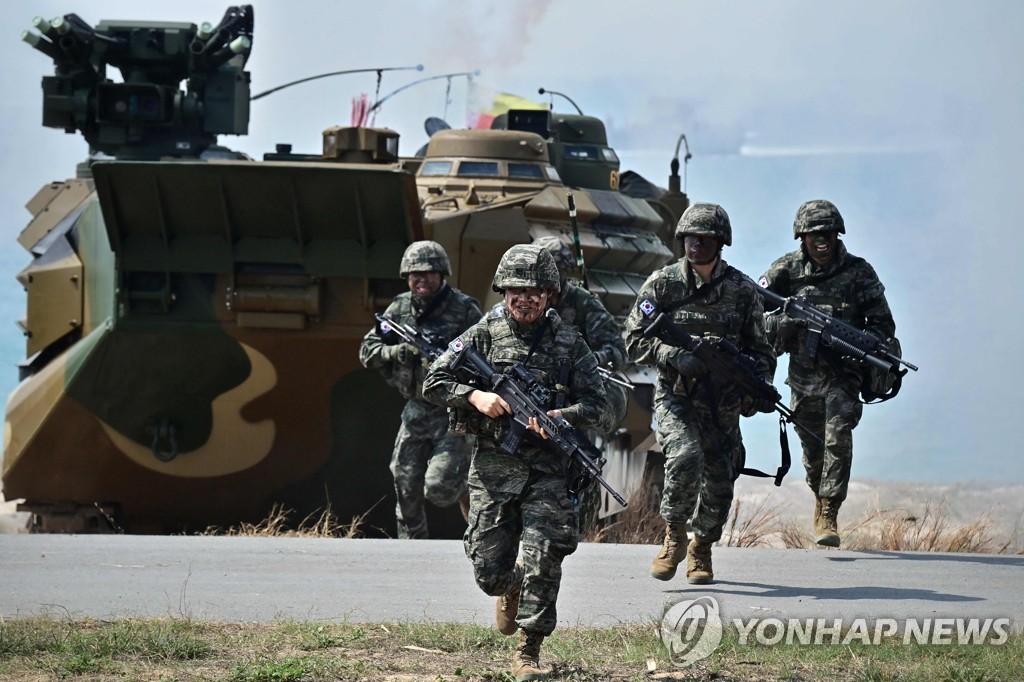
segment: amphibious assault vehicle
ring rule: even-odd
[[[53,60],[56,71],[43,79],[43,125],[83,134],[92,153],[70,180],[48,184],[27,204],[33,218],[18,238],[33,260],[19,275],[27,295],[21,382],[7,401],[2,490],[31,514],[31,530],[42,532],[180,532],[258,522],[275,508],[290,510],[293,524],[329,509],[342,524],[358,517],[363,534],[393,534],[394,496],[388,462],[401,407],[399,395],[357,361],[359,341],[404,283],[397,274],[400,257],[409,242],[430,237],[444,244],[453,262],[452,283],[488,304],[494,265],[509,245],[571,230],[566,193],[574,192],[589,286],[622,318],[646,275],[672,258],[668,234],[687,203],[674,170],[668,193],[642,200],[620,192],[618,163],[598,119],[545,111],[511,112],[494,123],[503,130],[443,131],[432,138],[423,159],[400,159],[397,132],[374,128],[327,128],[321,154],[294,154],[284,146],[258,162],[217,145],[217,135],[247,133],[250,95],[246,63],[253,41],[253,8],[231,6],[219,24],[102,21],[93,28],[74,14],[36,22],[24,39]],[[650,376],[632,370],[636,385],[623,428],[604,446],[611,455],[607,477],[622,488],[637,478],[650,447]],[[463,521],[454,510],[430,510],[432,536],[460,535]],[[107,79],[107,66],[121,70],[122,83]]]

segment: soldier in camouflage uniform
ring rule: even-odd
[[[422,383],[426,370],[425,363],[415,346],[397,339],[384,338],[376,326],[365,335],[360,348],[360,362],[367,368],[379,369],[389,384],[396,387],[407,400],[403,411],[390,466],[395,481],[397,528],[398,538],[428,538],[428,530],[424,507],[424,497],[436,506],[446,507],[458,502],[462,505],[464,515],[468,511],[467,476],[471,447],[466,438],[449,433],[447,411],[423,399]],[[447,283],[444,277],[451,274],[449,259],[442,246],[432,240],[412,243],[405,251],[400,266],[401,276],[406,278],[410,291],[398,295],[385,312],[385,316],[398,323],[411,325],[432,339],[440,348],[478,320],[481,314],[478,302]]]
[[[470,375],[452,369],[457,350],[467,344],[476,347],[499,372],[520,362],[555,393],[565,394],[565,407],[547,413],[560,416],[578,428],[594,427],[607,407],[603,385],[596,371],[597,361],[575,327],[562,324],[555,311],[544,312],[559,285],[557,269],[549,253],[535,245],[515,245],[502,256],[491,287],[504,294],[505,305],[500,315],[490,314],[458,337],[432,366],[423,385],[425,398],[454,409],[459,422],[477,436],[469,474],[470,500],[469,526],[464,539],[466,553],[473,565],[476,582],[485,593],[497,597],[496,620],[499,631],[508,636],[520,632],[520,641],[513,659],[513,674],[520,680],[538,679],[548,671],[539,664],[540,645],[556,626],[556,604],[563,558],[576,550],[578,540],[576,510],[568,495],[564,456],[543,447],[544,432],[535,424],[512,456],[498,449],[509,431],[509,405],[497,395],[470,385]],[[519,559],[520,540],[524,549]]]
[[[563,323],[577,326],[600,365],[613,371],[620,371],[628,362],[622,333],[618,323],[595,294],[568,281],[568,273],[577,267],[576,258],[564,240],[555,236],[545,236],[534,242],[551,253],[559,270],[560,288],[550,304],[558,313]],[[626,414],[628,399],[626,387],[606,380],[604,384],[608,400],[609,407],[596,431],[599,437],[606,438],[618,428]],[[579,519],[581,536],[585,536],[596,524],[602,500],[602,490],[598,485],[591,485],[583,494],[580,503]]]
[[[858,397],[861,380],[860,368],[842,359],[817,343],[817,337],[799,326],[799,322],[781,313],[773,313],[766,316],[768,335],[778,354],[790,353],[787,383],[791,390],[791,408],[800,422],[824,440],[824,445],[800,432],[807,483],[816,496],[814,526],[817,544],[837,547],[840,543],[837,517],[841,504],[846,498],[852,463],[852,431],[860,421],[863,407]],[[816,306],[852,325],[873,332],[883,339],[894,337],[895,325],[880,282],[872,266],[863,259],[849,254],[838,235],[845,232],[844,220],[835,205],[825,200],[811,200],[799,206],[794,223],[794,238],[800,240],[800,248],[776,260],[760,280],[760,285],[783,296],[803,295]]]
[[[685,259],[653,273],[644,284],[626,322],[626,346],[632,360],[657,367],[658,379],[655,397],[655,415],[658,426],[657,437],[665,456],[665,480],[660,512],[667,524],[663,546],[651,566],[651,576],[662,581],[672,579],[685,551],[687,559],[687,579],[690,584],[707,584],[713,580],[711,545],[719,540],[732,504],[734,481],[745,459],[738,417],[773,410],[773,403],[739,396],[735,388],[711,380],[706,365],[688,350],[667,344],[654,337],[644,338],[644,331],[662,312],[693,336],[725,337],[754,358],[764,379],[771,382],[777,361],[765,335],[762,302],[751,280],[721,259],[721,248],[732,243],[728,214],[717,204],[696,203],[685,211],[676,227],[676,236],[683,240]],[[688,519],[693,531],[693,540],[684,546]]]
[[[610,314],[596,295],[567,281],[568,272],[576,267],[576,259],[564,241],[558,237],[548,236],[534,242],[551,253],[559,270],[560,288],[550,305],[558,312],[563,324],[576,325],[594,354],[600,366],[615,371],[623,369],[627,363],[626,349],[620,328],[614,317]],[[610,405],[610,409],[598,430],[606,436],[618,427],[625,415],[628,398],[625,387],[606,381],[605,387]]]

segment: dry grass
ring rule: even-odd
[[[1020,519],[1009,536],[1001,540],[996,539],[990,510],[968,524],[953,523],[948,502],[943,498],[937,502],[926,501],[921,514],[913,514],[903,509],[876,509],[851,522],[839,518],[843,549],[866,550],[950,552],[1024,555],[1024,548],[1018,542]],[[803,549],[816,547],[810,525],[810,515],[802,510],[795,520],[787,504],[770,504],[771,495],[752,500],[735,498],[719,545],[731,547],[777,547]],[[628,509],[602,524],[590,529],[582,540],[599,543],[659,545],[662,541],[665,527],[659,513],[660,487],[657,480],[649,479],[630,496]],[[312,513],[297,524],[292,519],[292,512],[277,504],[268,517],[256,524],[245,523],[226,529],[210,527],[202,535],[299,537],[316,538],[362,538],[365,518],[371,510],[353,517],[350,523],[341,523],[328,507],[317,515]]]
[[[1017,528],[1011,536],[1000,542],[993,537],[993,525],[990,511],[968,524],[956,525],[949,522],[950,513],[948,503],[944,500],[934,503],[928,500],[921,515],[913,515],[902,509],[877,510],[858,522],[848,531],[844,532],[843,547],[851,549],[881,549],[897,551],[925,551],[1005,554],[1014,547],[1017,536]],[[1017,548],[1017,553],[1024,551]]]
[[[626,509],[605,522],[603,526],[591,528],[583,540],[589,542],[621,544],[660,544],[664,536],[664,522],[659,515],[660,495],[660,487],[648,477],[629,498],[629,503]]]
[[[955,523],[946,499],[937,501],[927,500],[921,513],[913,514],[904,509],[875,509],[852,521],[844,521],[840,514],[840,531],[843,549],[859,550],[920,551],[1024,555],[1024,549],[1019,542],[1020,518],[1009,536],[997,540],[990,510],[970,523]],[[734,547],[777,547],[806,549],[816,547],[811,529],[810,510],[800,510],[796,519],[787,504],[770,504],[771,495],[753,499],[735,499],[719,545]],[[655,482],[646,481],[631,497],[627,509],[604,525],[591,530],[583,540],[592,542],[660,545],[664,532],[664,523],[659,514],[660,490]]]
[[[781,509],[779,505],[767,506],[768,497],[765,497],[751,507],[744,504],[741,499],[735,499],[732,506],[729,519],[719,544],[731,547],[748,547],[771,546],[771,538],[782,532]]]
[[[304,518],[297,524],[293,521],[293,511],[276,503],[268,516],[258,523],[244,523],[225,529],[217,527],[209,527],[199,535],[322,538],[358,538],[363,536],[362,528],[366,517],[373,508],[353,517],[349,524],[342,523],[331,510],[330,505],[318,514],[314,513]]]

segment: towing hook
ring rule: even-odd
[[[175,458],[178,454],[178,445],[175,424],[166,418],[161,418],[158,424],[147,427],[146,430],[147,435],[151,434],[153,437],[151,444],[151,449],[156,459],[162,462],[169,462]]]

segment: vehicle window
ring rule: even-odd
[[[460,161],[457,173],[458,176],[486,176],[495,177],[499,175],[498,166],[497,162],[467,161]]]
[[[508,162],[508,177],[520,178],[543,179],[544,175],[540,166],[535,164]]]
[[[573,160],[596,161],[599,159],[598,149],[594,146],[576,145],[565,144],[564,149],[565,157]]]
[[[553,166],[549,165],[545,165],[544,168],[546,173],[549,180],[557,182],[561,182],[561,179],[557,171]]]
[[[602,154],[605,160],[611,162],[617,162],[620,160],[614,150],[608,147],[604,147],[602,150]]]
[[[452,165],[452,161],[427,161],[422,164],[418,175],[427,176],[446,176],[451,174]]]

